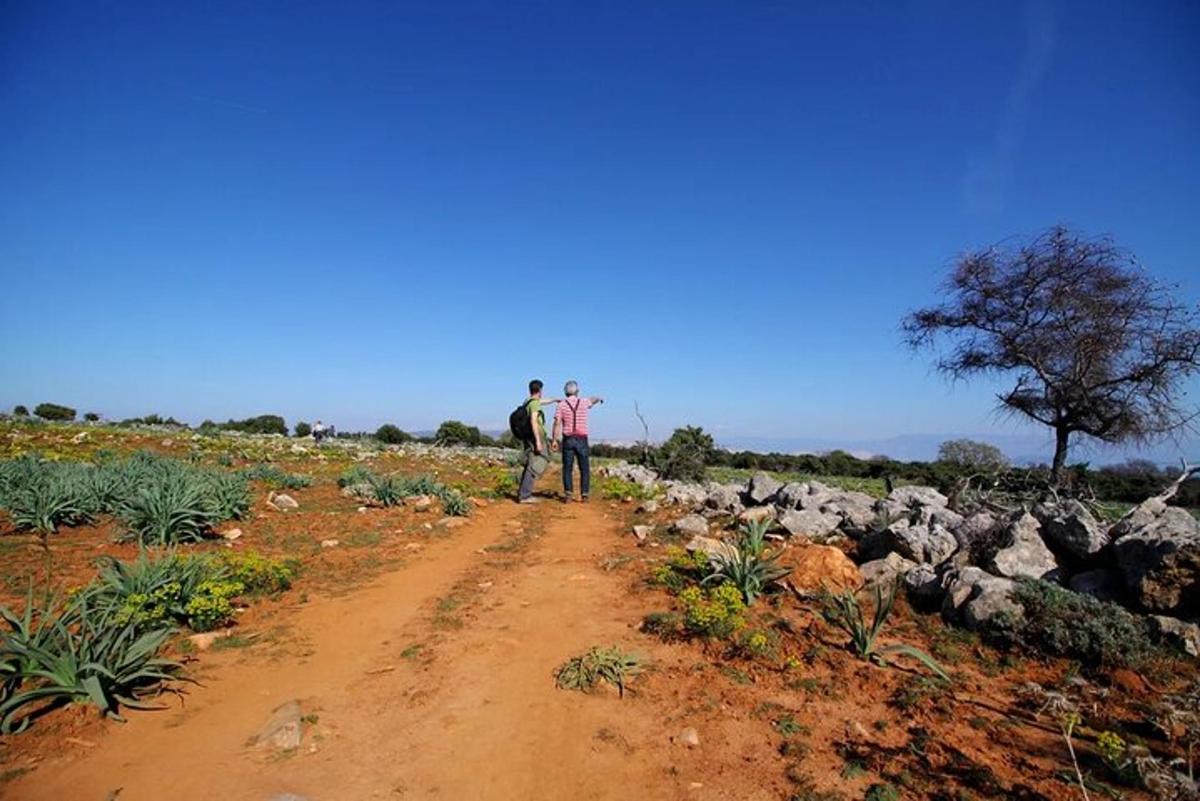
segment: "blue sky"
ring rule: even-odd
[[[906,310],[935,301],[938,283],[956,253],[1062,222],[1092,234],[1110,233],[1190,300],[1200,296],[1200,7],[1193,3],[436,3],[79,3],[9,2],[0,7],[0,342],[0,405],[55,400],[117,417],[156,412],[194,420],[272,412],[362,429],[387,421],[418,430],[452,417],[500,428],[532,375],[557,385],[571,376],[612,401],[598,422],[601,436],[624,439],[640,432],[632,411],[637,398],[657,437],[686,422],[702,424],[726,443],[806,437],[856,441],[930,432],[1028,432],[995,417],[992,384],[948,385],[898,342],[897,323]]]

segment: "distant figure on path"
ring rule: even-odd
[[[603,403],[603,397],[579,397],[579,387],[577,381],[571,380],[564,387],[565,398],[559,404],[555,414],[552,438],[552,448],[557,449],[561,438],[563,469],[564,502],[570,502],[573,497],[573,482],[574,460],[579,458],[581,501],[588,502],[590,492],[590,472],[588,434],[588,411],[593,406]]]
[[[320,419],[313,424],[311,433],[316,444],[320,444],[326,435],[326,428]]]
[[[532,495],[535,481],[544,473],[549,464],[548,451],[546,445],[545,418],[542,405],[548,403],[558,403],[557,399],[542,397],[543,381],[535,379],[529,382],[529,399],[510,416],[510,429],[524,447],[524,466],[518,493],[518,503],[535,503],[539,500]]]

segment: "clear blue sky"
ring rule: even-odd
[[[898,318],[929,301],[954,254],[1060,222],[1115,237],[1190,299],[1200,298],[1200,11],[1196,2],[1104,3],[364,3],[12,2],[0,4],[0,404],[58,401],[117,417],[156,412],[195,420],[274,412],[361,429],[389,421],[417,430],[451,417],[500,428],[532,375],[556,386],[571,376],[612,401],[596,425],[607,438],[638,434],[632,402],[638,398],[658,437],[685,421],[702,424],[727,443],[750,437],[878,438],[905,433],[1013,431],[994,417],[991,385],[949,386],[899,345]]]

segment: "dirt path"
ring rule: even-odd
[[[663,650],[631,630],[641,611],[622,578],[601,569],[598,561],[623,535],[602,504],[562,506],[550,502],[536,507],[496,506],[425,550],[410,564],[349,595],[300,604],[286,620],[296,655],[274,659],[252,654],[204,655],[204,687],[191,689],[182,707],[167,712],[134,714],[127,725],[113,725],[96,748],[66,756],[4,787],[4,798],[29,800],[140,801],[207,799],[265,801],[283,792],[317,801],[368,799],[667,799],[688,797],[697,788],[673,767],[684,748],[671,744],[662,720],[672,712],[666,699],[587,696],[555,690],[551,672],[557,664],[593,645],[617,643],[644,651]],[[306,714],[315,716],[299,750],[269,756],[246,745],[277,705],[299,698]]]

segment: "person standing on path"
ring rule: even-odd
[[[564,503],[573,500],[574,490],[573,483],[574,461],[578,458],[580,469],[580,479],[581,501],[588,502],[590,492],[590,472],[588,434],[588,413],[590,408],[604,402],[602,397],[580,397],[578,383],[571,379],[564,387],[565,398],[560,401],[555,414],[552,438],[552,448],[557,449],[561,440],[563,471]]]
[[[542,403],[557,403],[558,399],[542,398],[543,382],[536,379],[529,382],[529,391],[530,395],[525,404],[525,408],[532,431],[531,437],[524,440],[524,465],[518,493],[518,503],[536,503],[538,499],[532,496],[535,481],[545,472],[549,465],[548,450],[546,445],[545,420]]]

